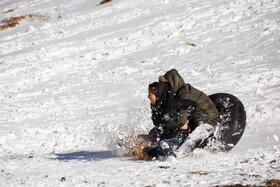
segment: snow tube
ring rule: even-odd
[[[244,132],[246,125],[246,112],[244,107],[241,101],[236,97],[230,94],[224,93],[217,93],[209,96],[216,106],[220,114],[220,122],[217,129],[212,138],[209,139],[212,145],[213,150],[222,151],[230,151],[238,142],[242,136]],[[208,141],[207,145],[210,142]]]

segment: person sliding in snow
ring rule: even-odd
[[[177,155],[184,156],[188,155],[214,132],[216,126],[219,121],[219,113],[215,105],[209,97],[201,91],[184,82],[183,78],[181,77],[176,69],[173,69],[165,73],[165,75],[159,77],[159,82],[155,82],[149,85],[149,93],[148,97],[151,101],[152,119],[153,123],[155,126],[149,133],[149,137],[154,144],[158,144],[156,150],[154,149],[144,148],[144,151],[148,153],[149,156],[156,156],[160,151],[159,155],[167,157],[171,155],[175,156],[174,149]]]

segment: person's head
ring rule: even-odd
[[[152,105],[155,105],[156,103],[156,94],[158,87],[158,82],[153,82],[155,83],[150,84],[148,90],[148,98],[149,98]]]

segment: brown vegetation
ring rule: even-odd
[[[113,1],[111,0],[102,0],[100,3],[100,5]]]
[[[195,47],[196,45],[190,42],[189,42],[185,44],[189,46]]]
[[[138,137],[133,140],[133,146],[130,151],[130,156],[131,156],[137,159],[143,160],[147,160],[148,158],[148,157],[147,153],[143,152],[143,148],[149,146],[150,146],[149,142],[142,138]]]
[[[273,187],[279,187],[280,185],[280,179],[270,179],[265,181],[266,186]]]
[[[255,187],[251,185],[252,186],[248,185],[237,184],[234,184],[230,185],[219,185],[214,187]]]
[[[258,186],[273,187],[279,187],[280,185],[280,180],[278,179],[269,179],[263,182],[265,183],[261,185],[244,185],[240,184],[226,185],[219,185],[215,187],[251,187]]]
[[[25,14],[25,15],[14,17],[12,17],[8,19],[3,20],[4,25],[0,25],[1,30],[5,30],[12,27],[17,27],[15,26],[19,25],[19,23],[20,21],[29,17],[30,18],[36,18],[42,20],[47,20],[51,17],[45,15],[39,14]]]
[[[169,166],[159,166],[159,168],[164,169],[169,169],[171,167]]]
[[[194,172],[188,172],[191,174],[206,175],[208,175],[208,173],[206,172],[196,171]]]
[[[10,9],[4,12],[5,13],[13,12],[14,10],[15,9]]]

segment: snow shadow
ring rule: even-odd
[[[117,157],[112,151],[101,151],[95,152],[82,151],[78,152],[69,153],[61,154],[54,154],[58,157],[53,159],[55,159],[61,161],[79,160],[84,160],[88,161],[95,160],[100,160],[112,158]]]

